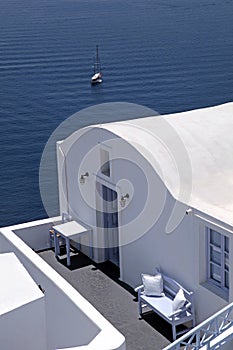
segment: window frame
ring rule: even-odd
[[[100,161],[100,165],[99,174],[100,174],[105,177],[103,178],[108,178],[108,179],[112,178],[112,172],[111,151],[111,147],[108,147],[107,145],[100,143],[100,151],[99,155]],[[102,152],[106,152],[108,156],[107,159],[108,157],[107,161],[103,161],[103,158],[106,158],[102,155],[105,154]],[[105,170],[103,170],[105,166],[107,167],[107,171]]]
[[[229,237],[209,227],[206,228],[207,232],[207,282],[217,287],[225,293],[229,294],[229,277],[230,273],[229,268]],[[212,277],[211,268],[213,266],[220,268],[220,281],[218,281]],[[211,248],[220,254],[220,262],[216,262],[212,256],[211,257]],[[220,235],[220,245],[218,245],[213,242],[212,235],[213,231],[214,232]]]

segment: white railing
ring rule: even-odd
[[[233,302],[215,314],[187,333],[162,350],[195,350],[204,349],[206,350],[215,349],[218,345],[219,347],[231,339],[233,339],[233,331],[232,333],[233,325]]]

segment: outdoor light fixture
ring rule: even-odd
[[[85,183],[86,179],[89,175],[89,174],[87,171],[86,173],[81,175],[80,178],[80,183],[83,184]]]
[[[129,195],[127,192],[127,194],[121,197],[120,201],[121,207],[124,207],[126,203],[126,199],[130,198],[129,197]]]

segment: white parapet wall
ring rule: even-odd
[[[38,251],[50,248],[50,238],[49,231],[52,227],[53,226],[58,224],[62,222],[62,220],[61,215],[57,217],[49,218],[47,219],[30,222],[17,225],[11,227],[12,231],[19,237],[31,248],[35,251]]]
[[[1,282],[0,295],[0,343],[4,350],[21,349],[32,349],[36,350],[47,349],[46,325],[45,318],[45,296],[17,258],[14,253],[7,253],[3,254],[0,254],[0,278]]]
[[[47,230],[56,220],[56,218],[43,220],[32,223],[28,223],[0,229],[0,253],[14,253],[33,279],[45,292],[45,309],[47,346],[46,350],[65,349],[77,349],[126,350],[125,337],[111,325],[97,310],[39,256],[32,250],[42,249],[43,245],[46,244],[49,234]],[[39,237],[42,236],[42,245]],[[30,246],[24,242],[30,242]],[[17,232],[21,238],[17,237]]]

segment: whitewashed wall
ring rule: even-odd
[[[96,247],[101,247],[104,240],[102,231],[96,227],[96,213],[95,209],[97,201],[96,182],[104,183],[118,192],[118,197],[129,192],[130,198],[123,210],[119,205],[120,241],[120,275],[122,280],[133,287],[141,283],[140,278],[141,273],[153,273],[157,265],[166,273],[176,279],[187,288],[195,292],[195,300],[198,323],[225,306],[227,302],[202,286],[203,280],[203,272],[206,268],[206,261],[203,257],[203,251],[199,249],[204,245],[204,238],[200,233],[199,227],[193,214],[184,216],[180,224],[170,234],[166,233],[166,227],[175,203],[174,199],[167,190],[163,182],[147,161],[130,145],[104,129],[91,128],[85,133],[79,131],[69,139],[57,146],[63,151],[58,153],[58,164],[62,164],[63,168],[59,167],[60,208],[62,213],[67,206],[65,199],[67,192],[70,206],[69,210],[77,217],[87,224],[93,226],[93,242]],[[100,152],[101,142],[109,147],[112,159],[111,166],[111,177],[107,178],[98,171],[100,167]],[[88,171],[89,175],[85,184],[79,185],[79,175]],[[94,258],[98,262],[104,260],[104,254],[96,248]],[[64,159],[66,159],[66,172],[64,168]],[[232,291],[232,280],[230,290]],[[232,296],[230,291],[230,300]]]
[[[1,314],[0,321],[0,342],[2,349],[7,350],[19,349],[30,350],[47,350],[47,341],[45,323],[45,307],[43,297],[27,304],[25,304],[4,314]],[[16,290],[17,292],[17,286],[15,286]]]
[[[88,302],[67,282],[57,273],[14,233],[11,229],[17,230],[17,226],[9,228],[2,228],[0,234],[0,253],[14,252],[36,283],[42,287],[45,291],[45,303],[47,342],[49,350],[56,349],[73,348],[75,349],[82,346],[89,346],[97,349],[101,347],[108,349],[113,349],[125,350],[125,339],[100,313]],[[43,229],[43,220],[40,221]],[[21,230],[24,225],[20,225]]]
[[[19,237],[31,248],[36,251],[38,251],[50,248],[50,237],[49,230],[56,224],[60,223],[61,221],[61,217],[55,217],[51,219],[50,218],[42,220],[38,220],[33,222],[26,223],[17,225],[18,226],[12,228],[15,233]]]
[[[23,349],[27,350],[32,349],[39,350],[43,350],[47,349],[46,325],[45,320],[45,296],[19,261],[13,253],[8,253],[6,254],[0,254],[0,278],[1,282],[0,295],[0,347],[5,350],[19,349]]]

